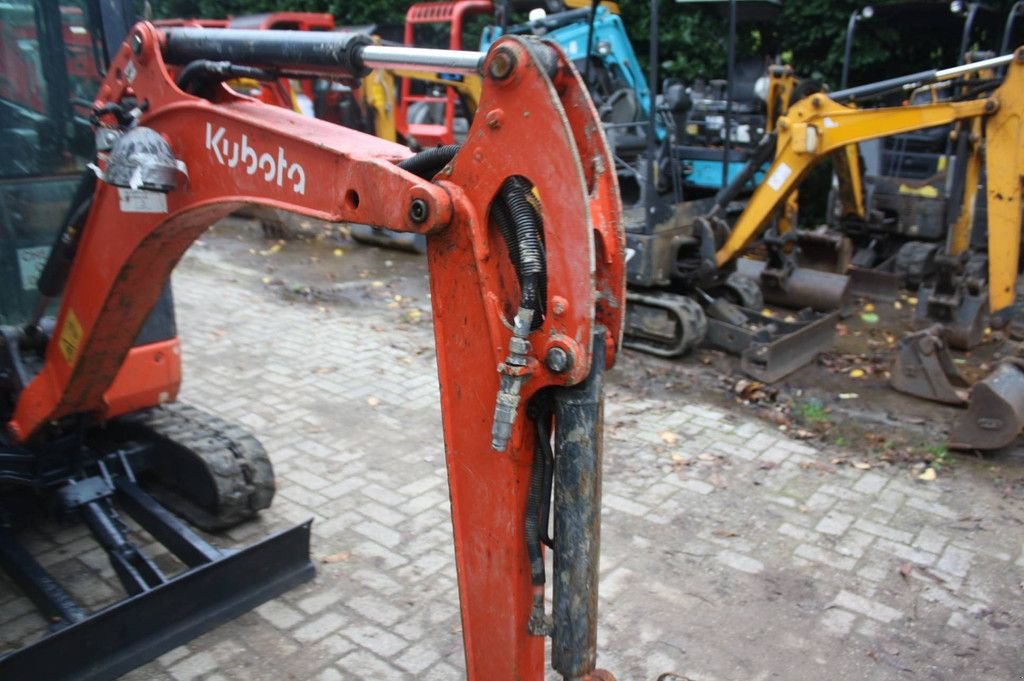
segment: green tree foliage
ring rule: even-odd
[[[355,2],[344,0],[150,0],[156,17],[186,17],[219,18],[284,10],[293,11],[326,12],[332,14],[339,25],[384,24],[402,24],[409,3],[398,0],[362,0]]]
[[[908,3],[885,0],[874,2],[876,17],[858,24],[850,69],[850,84],[863,83],[925,69],[956,64],[962,19],[951,14],[947,0]],[[837,87],[842,66],[844,37],[850,13],[870,3],[856,0],[785,0],[775,21],[750,21],[750,3],[740,1],[737,57],[782,56],[802,75],[814,75]],[[688,81],[696,77],[724,78],[726,74],[727,2],[684,3],[673,0],[659,0],[660,65],[664,74]],[[409,0],[158,0],[150,0],[158,17],[195,17],[216,18],[281,10],[330,12],[339,24],[402,24]],[[620,0],[622,16],[639,57],[646,67],[649,52],[650,0]],[[974,47],[996,49],[1011,0],[999,0],[988,3],[993,11],[980,13],[972,38]],[[1017,32],[1017,42],[1024,42],[1024,25]],[[892,8],[902,4],[904,11]]]
[[[913,3],[885,0],[875,3],[852,0],[784,0],[775,21],[753,20],[742,0],[738,4],[737,57],[778,56],[796,68],[798,74],[822,78],[836,88],[840,79],[846,30],[850,14],[871,3],[876,9],[874,18],[857,23],[850,65],[850,84],[864,83],[935,67],[956,65],[964,17],[953,14],[946,0]],[[659,0],[659,22],[660,64],[664,74],[688,81],[696,77],[725,78],[728,23],[728,2],[693,3]],[[997,49],[1011,0],[987,3],[992,11],[979,11],[971,35],[973,49]],[[640,58],[646,62],[649,48],[650,2],[627,0],[621,4],[622,14]],[[1024,25],[1016,31],[1017,42],[1024,42]]]

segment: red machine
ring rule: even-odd
[[[396,125],[399,133],[406,140],[413,139],[423,148],[456,143],[452,127],[458,95],[454,89],[446,88],[439,94],[427,89],[424,83],[406,78],[402,80]],[[448,32],[448,50],[462,50],[462,31],[467,17],[477,14],[491,14],[495,11],[491,0],[457,0],[449,2],[422,2],[411,5],[406,15],[404,43],[409,46],[424,46],[417,39],[417,29],[426,26],[444,26]],[[429,105],[442,108],[441,123],[431,122],[410,122],[410,107]],[[440,44],[429,47],[442,47]]]
[[[539,681],[544,678],[544,636],[552,637],[552,667],[568,681],[612,678],[595,667],[600,504],[602,372],[616,361],[625,306],[623,234],[614,166],[584,84],[558,47],[514,37],[504,38],[486,55],[376,46],[356,34],[155,27],[144,23],[136,26],[114,59],[94,104],[106,142],[97,159],[99,179],[74,233],[73,261],[42,369],[14,396],[7,432],[13,445],[38,448],[73,431],[173,397],[178,375],[168,370],[166,349],[131,347],[178,259],[212,222],[250,203],[336,222],[348,221],[426,235],[468,678],[479,681]],[[361,77],[372,67],[400,67],[484,75],[479,113],[462,148],[441,147],[412,156],[407,148],[240,95],[223,84],[232,78],[321,75]],[[553,599],[547,614],[542,543],[554,550]],[[551,513],[554,537],[545,537]]]

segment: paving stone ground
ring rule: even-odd
[[[1023,678],[1024,508],[1020,498],[969,466],[953,467],[932,483],[919,482],[904,468],[861,469],[831,465],[831,452],[789,439],[772,426],[695,401],[673,401],[637,394],[611,377],[608,399],[599,649],[601,665],[625,680],[651,679],[670,670],[696,681],[972,679],[1010,681]],[[189,254],[174,280],[185,363],[184,400],[250,427],[270,451],[280,483],[274,506],[261,519],[230,532],[225,543],[249,540],[313,517],[313,550],[319,574],[314,580],[125,676],[132,681],[152,680],[457,679],[464,675],[432,336],[428,319],[414,325],[388,305],[325,306],[275,297],[260,284],[261,272],[233,266],[208,249]],[[101,604],[118,594],[111,569],[81,528],[47,526],[32,546],[88,605]],[[7,583],[0,583],[0,643],[10,647],[38,636],[44,624]]]

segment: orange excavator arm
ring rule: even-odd
[[[20,394],[8,430],[19,442],[44,437],[71,421],[113,416],[104,396],[172,269],[187,248],[213,222],[246,204],[261,204],[331,221],[348,221],[426,234],[468,676],[477,680],[544,679],[544,634],[552,635],[552,666],[567,679],[608,678],[595,669],[597,568],[599,531],[601,372],[616,361],[624,307],[624,245],[614,165],[583,82],[557,47],[518,38],[504,38],[486,55],[372,46],[348,34],[300,33],[288,36],[255,31],[156,27],[139,23],[113,61],[95,104],[108,149],[97,156],[97,187],[82,228],[44,367]],[[404,147],[238,95],[222,83],[249,68],[270,74],[313,73],[364,75],[370,68],[390,66],[483,74],[480,111],[461,150],[442,148],[414,156]],[[555,594],[549,616],[544,601],[544,569],[538,532],[538,500],[552,474],[555,479],[554,518]]]

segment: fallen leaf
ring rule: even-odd
[[[716,455],[708,453],[700,453],[697,458],[703,461],[709,462],[714,461],[717,459]]]
[[[873,312],[865,312],[860,315],[860,319],[864,322],[868,324],[877,324],[879,320],[879,315]]]
[[[927,467],[921,474],[917,475],[917,479],[922,480],[920,481],[930,482],[935,480],[937,476],[935,469],[931,467]]]
[[[367,404],[371,407],[377,407],[381,402],[379,398],[371,396],[367,398]]]
[[[848,400],[860,398],[859,397],[858,393],[854,393],[839,393],[837,397],[841,400]]]
[[[344,255],[344,250],[341,248],[335,248],[333,251],[333,255],[336,257],[340,257]]]
[[[913,570],[914,566],[913,562],[907,561],[900,566],[899,571],[904,580],[907,580],[910,574]]]
[[[902,303],[898,300],[893,302],[893,307],[897,310],[901,310],[902,308]]]
[[[868,303],[863,306],[863,310],[866,312],[871,312],[875,311],[875,307],[872,303]]]
[[[849,376],[856,379],[859,378],[863,378],[866,374],[865,370],[857,368],[859,369],[853,369],[849,372]]]
[[[724,538],[730,538],[739,536],[736,532],[729,530],[719,528],[712,531],[712,533],[716,536]]]
[[[347,561],[350,557],[350,552],[346,551],[342,551],[325,557],[321,559],[321,562],[327,564],[333,564]]]
[[[862,461],[854,461],[852,464],[854,468],[861,470],[869,470],[873,467],[870,463]]]
[[[663,431],[659,433],[659,436],[663,442],[670,445],[675,445],[678,441],[679,437],[676,433],[669,431]]]

